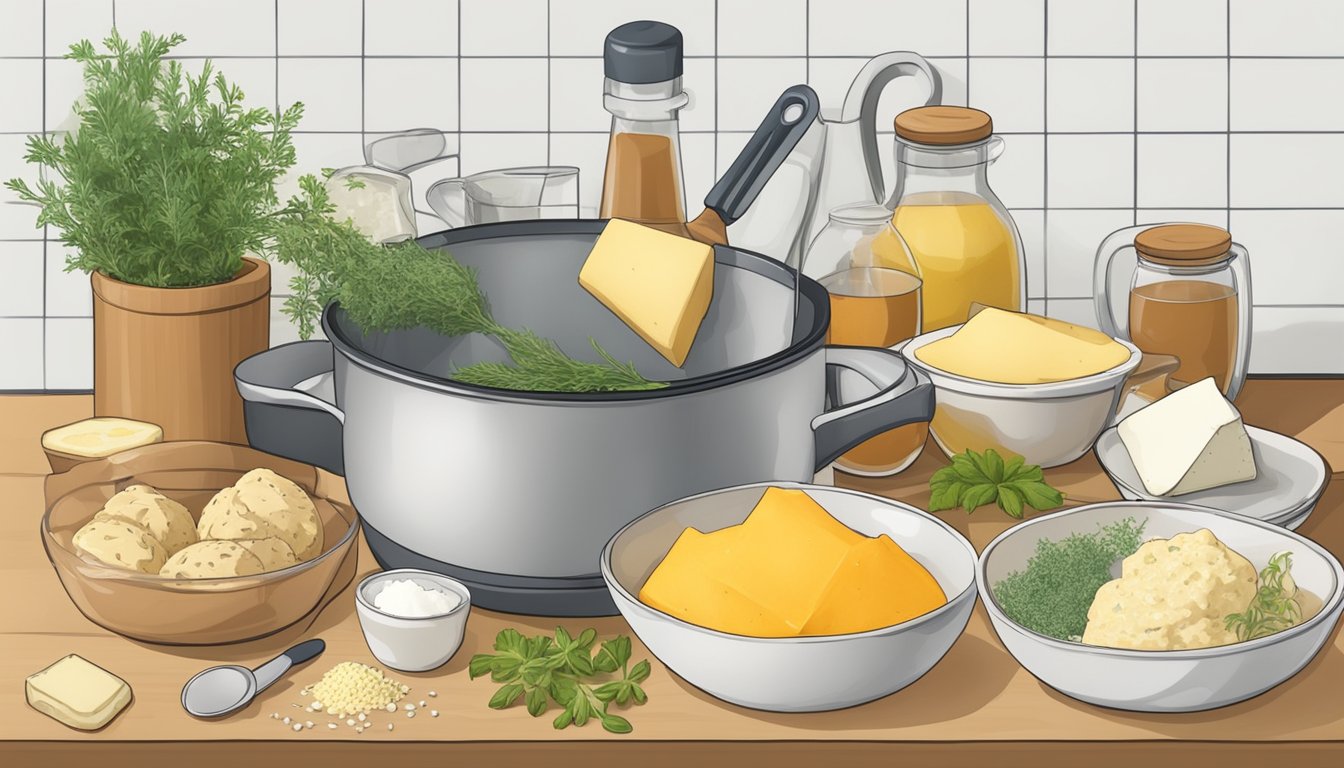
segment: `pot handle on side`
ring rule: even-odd
[[[848,451],[868,439],[896,427],[918,422],[926,422],[932,419],[935,399],[933,385],[921,374],[910,369],[899,353],[888,349],[838,346],[826,346],[826,364],[851,370],[869,380],[879,391],[871,397],[827,411],[812,421],[815,442],[816,470],[820,471]],[[907,374],[914,377],[915,385],[907,389]],[[828,390],[833,388],[836,377],[828,376]],[[832,391],[827,393],[835,400],[836,392]]]
[[[333,348],[329,341],[312,340],[292,343],[273,348],[247,358],[234,369],[235,384],[244,401],[246,427],[249,443],[259,450],[326,469],[344,475],[341,434],[345,415],[338,405],[312,392],[329,381],[334,369]]]

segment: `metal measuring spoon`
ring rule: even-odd
[[[315,658],[325,650],[325,642],[320,639],[313,639],[294,646],[254,670],[238,665],[224,665],[212,667],[197,673],[184,686],[181,697],[182,705],[187,712],[196,717],[209,718],[224,716],[243,708],[258,694],[274,683],[292,667]]]

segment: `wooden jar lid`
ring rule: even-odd
[[[992,135],[992,121],[990,115],[978,109],[954,106],[926,106],[907,110],[897,115],[894,122],[895,131],[898,136],[908,141],[925,144],[942,146],[964,144],[982,140]]]
[[[1147,260],[1173,266],[1197,266],[1211,264],[1222,260],[1231,248],[1231,237],[1228,231],[1216,226],[1197,224],[1166,224],[1146,229],[1134,237],[1134,245],[1140,256]]]

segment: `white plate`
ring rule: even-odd
[[[1100,463],[1126,499],[1138,501],[1170,501],[1215,508],[1295,529],[1306,520],[1328,484],[1329,471],[1323,458],[1311,447],[1290,437],[1248,425],[1258,477],[1253,480],[1171,497],[1155,496],[1147,492],[1115,427],[1105,430],[1094,447]]]

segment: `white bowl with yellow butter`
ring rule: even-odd
[[[951,457],[968,449],[980,452],[988,448],[1021,456],[1027,463],[1050,467],[1069,463],[1087,452],[1112,420],[1124,394],[1126,381],[1141,362],[1142,352],[1128,342],[1112,339],[1094,330],[1024,314],[987,308],[965,325],[953,326],[918,336],[904,346],[901,353],[911,365],[929,376],[936,388],[936,412],[929,428],[940,448]],[[953,339],[964,328],[974,332]]]

